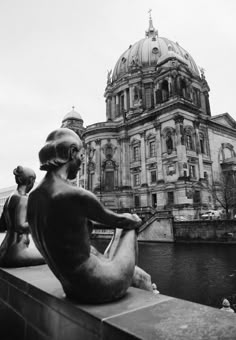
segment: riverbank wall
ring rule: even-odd
[[[153,242],[174,242],[173,227],[173,218],[171,217],[160,217],[157,215],[153,215],[139,228],[138,241]]]
[[[214,308],[159,294],[155,295],[149,292],[130,287],[126,295],[120,300],[110,303],[99,305],[90,305],[80,304],[66,298],[59,282],[50,270],[46,264],[41,266],[6,269],[0,268],[0,313],[1,339],[28,340],[36,339],[41,340],[79,340],[97,340],[102,339],[106,340],[163,339],[234,339],[236,332],[236,314],[227,313]]]
[[[174,238],[175,242],[190,242],[207,243],[205,242],[214,243],[229,243],[236,244],[236,220],[204,220],[206,221],[198,220],[194,221],[189,221],[173,222],[173,228]]]

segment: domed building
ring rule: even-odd
[[[144,38],[130,46],[119,58],[112,72],[108,72],[105,94],[106,106],[106,122],[90,125],[82,132],[82,124],[78,133],[82,134],[86,149],[86,156],[80,176],[80,184],[95,193],[105,206],[116,211],[135,211],[143,216],[151,213],[155,210],[171,210],[174,216],[184,215],[195,219],[203,209],[215,208],[216,202],[207,188],[207,183],[212,183],[222,170],[231,172],[235,164],[236,132],[236,123],[227,113],[212,117],[209,99],[209,88],[203,70],[199,70],[192,56],[176,42],[159,36],[150,16],[149,25]],[[63,119],[65,126],[72,127],[68,122],[74,120],[70,114]],[[76,121],[81,123],[82,118]]]

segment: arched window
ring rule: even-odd
[[[227,159],[232,157],[232,153],[230,149],[227,147],[225,148],[224,149],[224,158]]]
[[[140,159],[140,150],[139,145],[135,145],[133,148],[133,160],[136,161]]]
[[[137,139],[133,139],[133,142],[132,140],[130,147],[131,145],[131,158],[133,162],[141,160],[140,159],[140,145],[141,141]]]
[[[235,153],[233,145],[229,143],[222,143],[221,147],[219,151],[219,159],[220,163],[222,163],[226,160],[230,158],[235,157]]]
[[[114,177],[115,169],[115,165],[114,161],[110,160],[107,160],[104,165],[104,187],[105,191],[110,191],[114,190],[114,183],[115,175]]]
[[[155,93],[156,97],[156,103],[159,104],[162,102],[162,91],[159,89],[157,89]]]
[[[135,86],[134,89],[134,102],[137,102],[139,99],[139,90],[137,86]]]
[[[204,154],[206,153],[206,151],[205,138],[203,134],[199,134],[200,149],[201,153]]]
[[[149,156],[151,157],[155,157],[155,141],[153,140],[149,142]]]
[[[180,83],[181,94],[185,99],[187,96],[187,90],[186,81],[182,79],[181,78]]]
[[[110,191],[114,190],[114,170],[108,170],[110,171],[105,171],[105,191]]]
[[[193,89],[192,94],[193,103],[196,105],[197,105],[197,95],[195,89]]]
[[[168,100],[169,96],[168,83],[167,79],[166,81],[165,79],[162,84],[162,100],[163,102]]]
[[[125,105],[124,95],[123,92],[120,96],[119,105],[120,103],[120,113],[121,115],[124,111]]]

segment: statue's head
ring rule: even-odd
[[[45,146],[39,151],[40,169],[47,171],[52,171],[63,165],[68,163],[69,173],[68,175],[69,179],[75,178],[81,164],[83,156],[83,146],[81,141],[78,135],[73,131],[67,128],[60,128],[55,130],[49,134],[46,140]]]
[[[15,180],[18,185],[25,185],[26,187],[26,191],[29,192],[32,188],[34,184],[36,178],[36,174],[35,173],[32,169],[26,167],[20,166],[16,166],[18,167],[13,170],[13,174],[15,175]]]

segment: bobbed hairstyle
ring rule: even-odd
[[[30,182],[35,181],[36,177],[36,176],[35,172],[31,169],[26,167],[20,166],[16,166],[18,167],[13,170],[13,174],[15,175],[15,180],[18,185],[20,184],[25,185],[29,184]]]
[[[70,150],[73,145],[78,151],[82,148],[82,143],[80,139],[77,134],[73,131],[67,128],[60,128],[55,130],[48,135],[46,142],[43,148],[39,152],[40,170],[50,171],[66,163],[70,160]]]

